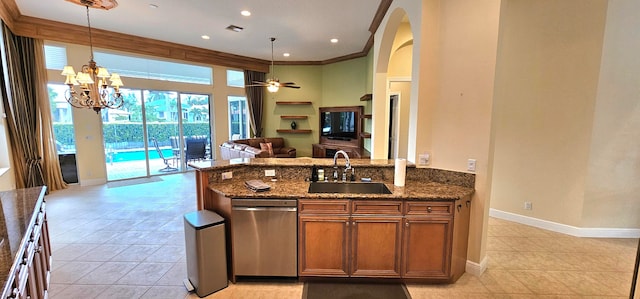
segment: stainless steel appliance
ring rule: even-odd
[[[242,276],[274,276],[293,277],[297,276],[297,199],[232,199],[232,217],[233,263],[235,275]]]

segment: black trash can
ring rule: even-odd
[[[188,213],[184,215],[184,225],[188,280],[195,290],[196,294],[200,297],[204,297],[227,287],[228,285],[226,255],[225,232],[225,227],[224,218],[214,212],[207,210],[203,210]]]

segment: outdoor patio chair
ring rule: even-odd
[[[206,145],[207,141],[206,138],[187,138],[186,141],[186,154],[185,152],[186,157],[185,162],[196,160],[202,160],[206,159]]]
[[[167,172],[176,171],[179,169],[170,165],[169,159],[174,159],[172,158],[165,158],[163,153],[160,149],[156,138],[150,138],[153,143],[155,148],[158,153],[159,157],[164,160],[163,161],[166,167],[159,170],[161,172]]]

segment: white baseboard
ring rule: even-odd
[[[84,179],[80,180],[80,186],[90,186],[103,185],[107,183],[106,179],[102,178],[103,179]]]
[[[476,263],[469,260],[468,259],[466,263],[465,270],[466,272],[475,276],[478,277],[487,269],[488,259],[486,255],[481,261],[480,263]]]
[[[618,228],[583,228],[549,221],[521,215],[494,209],[490,209],[489,216],[523,224],[547,230],[579,237],[606,238],[640,238],[640,229]]]

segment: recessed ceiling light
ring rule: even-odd
[[[210,38],[210,36],[206,35],[202,35],[201,38],[205,40],[209,40]]]
[[[251,14],[251,12],[247,10],[243,10],[242,12],[241,10],[241,15],[246,16],[250,16]]]
[[[243,28],[235,25],[230,25],[225,28],[228,30],[230,30],[236,32],[240,32],[244,29]]]
[[[290,53],[283,53],[284,58],[285,57],[289,57],[290,55]]]
[[[338,43],[338,39],[337,38],[333,38],[329,41],[332,43]]]
[[[149,7],[152,8],[157,9],[159,6],[155,4],[149,4]]]

